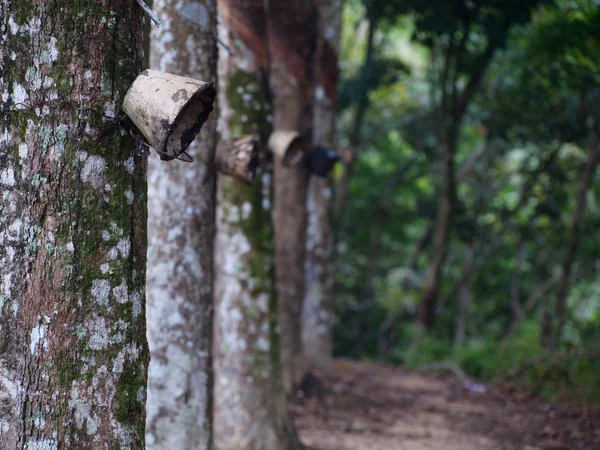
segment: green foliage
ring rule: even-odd
[[[375,55],[368,66],[363,66],[359,72],[355,75],[344,79],[340,85],[339,89],[338,104],[339,109],[342,110],[352,105],[355,100],[356,92],[363,89],[368,92],[397,83],[401,77],[409,72],[408,66],[401,61],[380,55]]]
[[[335,353],[351,357],[376,358],[417,367],[433,361],[452,360],[477,379],[507,380],[519,389],[571,398],[600,399],[598,344],[600,340],[600,284],[597,277],[600,258],[600,176],[597,172],[585,196],[586,211],[582,219],[567,301],[567,317],[560,336],[561,347],[552,353],[540,345],[541,319],[545,311],[553,311],[558,279],[562,271],[584,166],[595,134],[600,133],[600,9],[590,0],[560,1],[391,2],[355,0],[348,2],[342,66],[347,69],[341,87],[340,141],[346,141],[356,125],[351,113],[362,88],[368,92],[368,107],[361,125],[362,139],[341,228],[337,230],[338,253],[336,306],[339,322],[335,332]],[[467,87],[479,70],[487,69],[461,123],[456,152],[457,198],[438,308],[438,323],[427,336],[415,323],[432,238],[430,230],[438,204],[437,174],[440,161],[437,145],[443,123],[443,105],[452,110],[468,93]],[[363,68],[367,18],[376,24],[374,64]],[[464,343],[453,345],[459,316],[462,281],[468,297]],[[511,309],[511,297],[515,296],[523,317]],[[473,251],[474,266],[470,270],[465,250]]]
[[[414,369],[427,368],[429,364],[443,361],[452,363],[463,370],[467,376],[480,380],[490,380],[505,386],[510,386],[519,391],[527,391],[547,397],[558,397],[567,401],[587,401],[600,402],[600,387],[598,383],[600,367],[600,352],[563,352],[549,355],[539,344],[539,324],[533,321],[527,321],[514,337],[497,342],[492,340],[474,339],[458,347],[453,347],[447,340],[431,337],[423,337],[416,346],[407,346],[408,350],[397,350],[393,358]]]
[[[138,418],[144,415],[144,403],[140,400],[139,395],[140,390],[143,386],[138,366],[131,364],[125,364],[123,371],[119,378],[115,394],[115,417],[123,424],[134,426],[138,424]]]

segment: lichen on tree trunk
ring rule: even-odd
[[[146,161],[132,154],[133,144],[126,131],[115,124],[125,92],[142,67],[142,12],[134,1],[85,2],[52,0],[44,2],[3,1],[0,5],[0,185],[0,348],[0,449],[144,449],[145,402],[148,355],[145,333],[146,195]]]
[[[152,154],[149,163],[149,187],[148,312],[148,336],[152,357],[149,371],[147,413],[147,449],[212,449],[212,378],[211,373],[213,298],[213,253],[215,206],[215,177],[214,156],[216,141],[216,120],[214,111],[188,150],[195,162],[188,164],[178,161],[164,162]],[[158,70],[212,82],[216,81],[216,1],[186,2],[154,0],[154,9],[163,22],[159,29],[154,27],[152,32],[150,66]]]
[[[302,313],[302,335],[303,349],[308,368],[327,370],[331,369],[333,352],[332,331],[334,311],[333,292],[334,281],[333,263],[332,196],[332,176],[324,178],[313,175],[309,180],[307,195],[307,212],[308,218],[305,265],[305,294]],[[342,6],[342,0],[331,0],[319,3],[319,39],[317,49],[317,60],[313,131],[313,141],[315,145],[333,147],[334,143],[337,77],[338,79],[337,54],[339,49]]]
[[[219,32],[220,38],[230,51],[220,53],[219,61],[220,97],[219,131],[223,140],[257,132],[262,138],[261,155],[262,164],[258,169],[254,183],[250,186],[230,177],[219,175],[218,186],[215,292],[216,304],[215,331],[215,450],[292,450],[300,448],[293,426],[288,416],[282,384],[277,326],[277,307],[274,288],[274,258],[271,195],[271,171],[266,160],[265,144],[271,127],[269,120],[271,106],[260,80],[260,62],[255,52],[267,45],[265,39],[259,35],[246,35],[241,40],[239,24],[229,19],[233,16],[244,17],[239,4],[224,1],[220,6],[223,17]],[[254,16],[258,24],[264,19],[264,11],[254,10]],[[247,44],[249,37],[253,45]]]

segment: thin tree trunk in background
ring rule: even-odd
[[[271,127],[268,118],[271,108],[268,96],[261,83],[260,76],[267,43],[264,34],[266,15],[262,5],[252,8],[233,0],[219,0],[220,16],[219,37],[228,50],[219,53],[220,107],[219,129],[222,140],[259,132],[262,139],[261,152],[262,167],[258,168],[254,183],[250,186],[222,175],[218,176],[218,191],[215,290],[216,295],[215,338],[215,406],[214,429],[216,450],[292,450],[301,448],[288,414],[283,388],[277,327],[277,305],[274,287],[274,258],[271,195],[272,187],[270,167],[265,167],[266,143]]]
[[[456,110],[454,100],[454,93],[448,92],[447,80],[452,63],[452,55],[455,49],[454,42],[449,42],[444,52],[444,60],[440,82],[441,87],[440,116],[440,131],[437,136],[438,142],[437,148],[440,180],[439,180],[437,209],[433,226],[433,238],[429,264],[425,271],[423,286],[423,294],[418,306],[419,323],[427,330],[432,329],[435,323],[437,305],[441,281],[442,266],[446,258],[452,220],[456,203],[455,154],[462,116]]]
[[[365,270],[365,278],[366,288],[363,296],[369,301],[375,301],[376,293],[376,280],[379,267],[382,247],[382,240],[385,227],[389,217],[389,207],[388,202],[384,201],[376,207],[377,210],[376,215],[377,219],[374,227],[371,232],[369,248]]]
[[[520,315],[519,321],[516,326],[527,316],[527,314],[533,310],[538,302],[547,295],[548,292],[557,285],[560,280],[560,276],[556,275],[553,275],[542,283],[537,286],[535,290],[531,293],[525,302]]]
[[[431,329],[435,323],[437,303],[441,280],[441,270],[447,253],[451,224],[456,202],[455,157],[455,150],[457,142],[458,125],[454,124],[448,136],[444,136],[439,147],[442,169],[441,191],[439,198],[433,233],[432,259],[425,273],[423,295],[418,307],[420,323],[427,329]]]
[[[144,449],[145,400],[148,353],[145,332],[144,290],[146,258],[146,160],[133,155],[133,141],[109,118],[118,116],[125,93],[142,68],[142,11],[135,2],[71,2],[47,1],[41,6],[33,2],[1,2],[0,7],[0,28],[4,30],[0,50],[0,180],[3,196],[0,205],[0,412],[0,446],[3,450],[30,449]]]
[[[466,279],[464,284],[462,284],[459,290],[458,301],[459,310],[457,315],[453,345],[458,348],[464,343],[469,310],[471,302],[470,279]]]
[[[446,257],[456,202],[457,188],[455,165],[455,155],[463,120],[466,112],[501,41],[497,40],[488,42],[486,48],[475,62],[474,67],[463,89],[457,92],[458,65],[460,60],[456,61],[455,73],[453,77],[451,92],[448,92],[447,80],[452,63],[452,55],[455,50],[461,51],[460,47],[455,47],[453,41],[448,45],[445,64],[441,78],[441,93],[440,116],[441,129],[438,139],[438,150],[440,161],[440,180],[438,208],[436,213],[431,260],[425,274],[423,294],[419,306],[419,320],[422,326],[428,330],[433,328],[436,318],[436,311],[442,276],[442,268]]]
[[[306,245],[305,274],[305,295],[302,316],[302,335],[304,352],[309,369],[315,368],[327,371],[331,369],[333,361],[332,329],[334,322],[334,291],[333,251],[332,196],[333,182],[331,174],[325,178],[314,175],[309,178],[307,199],[308,221]],[[341,20],[343,0],[332,0],[319,3],[319,37],[317,53],[316,83],[313,128],[313,144],[331,148],[334,144],[337,83],[338,75],[337,56],[339,51]]]
[[[558,283],[558,290],[556,296],[554,308],[554,317],[549,317],[549,308],[546,310],[545,319],[550,325],[550,334],[546,336],[542,335],[543,343],[555,349],[559,346],[561,334],[566,322],[566,314],[567,312],[566,303],[570,290],[570,285],[575,257],[580,238],[580,229],[586,207],[586,197],[594,176],[598,163],[598,153],[599,133],[597,129],[592,136],[592,141],[588,150],[586,167],[581,179],[575,207],[564,260],[563,259],[561,277]]]
[[[425,249],[427,245],[431,238],[431,235],[433,231],[434,223],[430,222],[424,229],[416,244],[414,251],[412,252],[408,262],[407,267],[410,271],[415,271],[415,266],[416,268],[418,258]],[[403,289],[405,290],[408,288],[403,282]]]
[[[148,337],[152,357],[149,374],[147,449],[211,449],[212,383],[211,368],[213,292],[213,259],[215,204],[215,180],[214,157],[216,141],[216,113],[212,112],[200,134],[187,150],[195,162],[187,164],[179,161],[164,162],[152,153],[149,163],[149,235],[147,292],[148,296]],[[154,10],[164,23],[159,27],[152,27],[150,68],[207,81],[216,81],[216,1],[211,0],[200,3],[183,3],[170,0],[154,0]]]
[[[520,303],[520,293],[521,277],[526,254],[526,245],[524,241],[520,243],[517,264],[513,272],[510,288],[510,299],[509,310],[510,314],[508,327],[506,332],[507,336],[512,336],[515,332],[523,314]]]
[[[459,284],[458,291],[458,312],[455,329],[454,340],[454,346],[457,347],[463,344],[466,334],[466,330],[468,319],[469,310],[471,302],[471,291],[472,271],[474,267],[474,251],[473,246],[465,248],[465,263],[463,267],[464,275]]]
[[[384,360],[391,345],[391,335],[393,331],[397,326],[404,312],[400,310],[387,318],[380,328],[378,355],[378,359]],[[424,228],[413,251],[410,256],[406,268],[408,274],[414,273],[418,258],[427,247],[429,245],[434,228],[435,221],[430,221]],[[478,151],[474,153],[463,163],[458,172],[458,178],[462,179],[469,176],[473,171],[478,160],[489,153],[491,147],[489,136]],[[476,266],[474,258],[471,258],[470,263],[466,266],[462,277],[450,293],[442,299],[441,303],[445,304],[448,300],[453,298],[458,295],[462,285],[466,282],[470,283],[472,276]],[[401,283],[401,287],[402,291],[406,291],[416,285],[415,277],[406,276]]]
[[[280,323],[281,354],[285,392],[290,392],[306,372],[302,344],[302,305],[305,293],[304,266],[306,243],[307,211],[306,205],[309,174],[305,166],[287,167],[277,155],[274,159],[274,183],[276,275],[276,285]],[[317,20],[312,0],[270,0],[268,12],[268,24],[270,59],[270,82],[273,95],[274,116],[273,123],[275,130],[294,130],[310,138],[312,134],[312,110]]]
[[[508,222],[508,225],[502,230],[501,235],[505,234],[514,227],[514,223],[510,222],[527,203],[527,199],[529,199],[533,185],[534,185],[536,180],[544,173],[546,173],[548,169],[556,159],[561,147],[557,146],[539,166],[538,168],[531,172],[524,185],[517,205],[504,216],[504,220]],[[470,169],[470,163],[469,163],[459,171],[459,179],[468,173],[466,169]],[[453,297],[459,292],[455,287],[451,293],[442,300],[442,304],[445,303],[445,299]],[[494,251],[498,244],[497,243],[486,249],[485,253],[490,254]],[[472,271],[476,270],[475,269],[474,265],[471,270]],[[537,298],[533,298],[534,304]]]

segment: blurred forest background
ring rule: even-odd
[[[150,7],[141,0],[45,1],[3,0],[0,9],[0,449],[307,450],[306,445],[328,450],[535,450],[600,448],[600,18],[600,0],[155,0]]]
[[[346,201],[337,205],[335,354],[356,358],[374,359],[416,367],[436,361],[452,361],[474,377],[514,382],[520,387],[548,394],[599,400],[600,284],[600,180],[598,172],[600,109],[600,4],[596,1],[525,2],[521,1],[476,2],[463,14],[453,2],[406,1],[386,2],[348,0],[344,9],[339,116],[340,142],[357,150]],[[335,177],[344,182],[343,167],[337,166]]]

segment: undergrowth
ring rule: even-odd
[[[534,322],[525,322],[514,336],[500,340],[484,339],[472,339],[459,346],[454,346],[446,339],[427,336],[414,337],[409,345],[396,347],[390,354],[391,362],[400,362],[408,368],[418,369],[434,362],[449,362],[458,366],[466,375],[481,381],[487,381],[510,386],[516,390],[534,393],[546,398],[551,398],[566,401],[581,401],[589,403],[600,403],[600,348],[564,348],[551,353],[539,345],[539,327]]]

